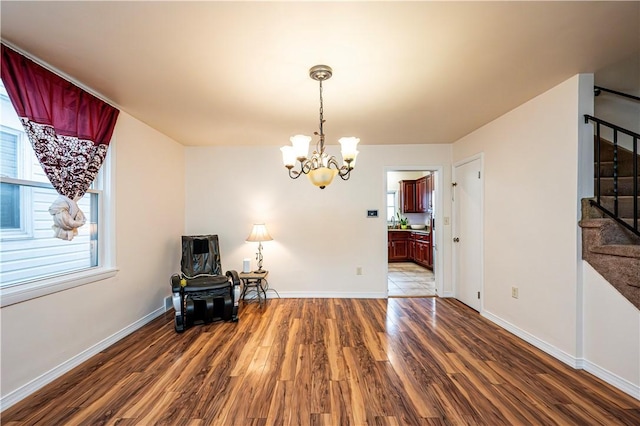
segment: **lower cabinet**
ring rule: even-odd
[[[390,262],[399,261],[406,261],[410,259],[409,252],[409,243],[410,233],[405,231],[389,231],[388,236],[388,259]]]
[[[388,258],[389,262],[411,261],[433,270],[432,247],[431,238],[430,234],[421,233],[406,231],[388,231]]]
[[[431,269],[432,268],[431,251],[431,244],[422,242],[416,242],[416,251],[415,256],[411,259],[415,262],[421,265]]]

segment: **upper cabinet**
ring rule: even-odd
[[[415,180],[406,180],[400,181],[401,192],[403,213],[430,213],[432,209],[433,176],[431,174]]]
[[[400,181],[401,195],[402,200],[401,204],[403,213],[413,213],[417,212],[416,207],[416,180],[404,180]]]

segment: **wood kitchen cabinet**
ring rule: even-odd
[[[428,211],[427,186],[427,180],[426,176],[416,180],[415,191],[415,207],[417,212],[423,213]]]
[[[409,260],[409,246],[410,232],[404,231],[388,231],[388,261],[391,262],[405,261]]]
[[[401,194],[402,198],[402,209],[403,213],[426,213],[431,211],[431,196],[433,189],[433,175],[428,175],[416,180],[406,180],[400,181]]]
[[[427,268],[433,269],[432,248],[431,235],[423,232],[399,231],[390,230],[388,233],[388,262],[411,261]]]
[[[413,213],[417,212],[416,207],[416,180],[404,180],[400,182],[402,202],[402,209],[403,213]]]
[[[433,199],[434,183],[433,174],[429,174],[431,175],[425,176],[425,212],[431,213],[433,210]]]
[[[414,261],[414,262],[430,269],[433,269],[432,254],[431,234],[412,232],[410,238],[415,244],[414,252],[414,256],[410,259]]]

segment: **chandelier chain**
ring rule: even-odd
[[[323,81],[321,78],[319,81],[319,93],[320,103],[319,114],[320,120],[319,125],[320,135],[320,154],[323,150],[324,146],[324,138],[323,125],[324,121],[323,116],[323,87],[322,83]]]

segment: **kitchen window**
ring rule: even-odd
[[[394,220],[395,215],[397,210],[397,195],[396,191],[388,191],[387,194],[387,202],[386,200],[387,208],[387,222],[391,224]]]

